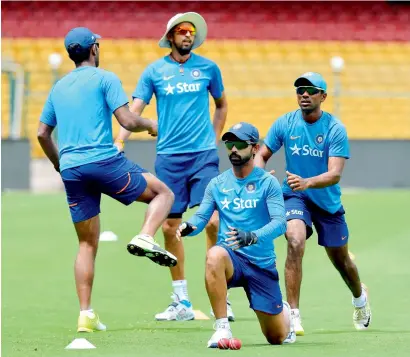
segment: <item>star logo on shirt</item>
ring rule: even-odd
[[[167,86],[167,87],[164,88],[166,92],[166,95],[173,94],[174,94],[174,92],[175,86],[172,86],[169,82]]]
[[[290,211],[287,211],[286,213],[286,217],[288,217],[290,215]]]
[[[226,197],[225,197],[223,201],[221,201],[219,202],[223,205],[222,210],[225,209],[229,210],[229,205],[231,202],[232,201],[228,201]]]
[[[301,156],[300,155],[300,151],[302,149],[298,147],[296,143],[295,144],[293,147],[289,147],[292,151],[292,156],[295,155]]]

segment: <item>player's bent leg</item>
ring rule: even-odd
[[[352,301],[354,306],[353,319],[353,324],[357,330],[363,330],[369,327],[371,320],[371,312],[367,287],[361,283],[357,268],[350,256],[347,243],[343,246],[339,247],[327,247],[325,248],[328,255],[333,264],[338,271],[353,295]]]
[[[216,245],[219,227],[219,214],[216,210],[211,217],[211,218],[209,222],[205,228],[206,232],[207,243],[207,251],[211,248]],[[227,311],[228,319],[231,323],[235,320],[235,316],[232,307],[231,303],[227,297]],[[210,312],[211,316],[215,316],[213,311],[212,308]]]
[[[294,343],[296,340],[296,335],[294,329],[293,322],[290,311],[290,307],[288,303],[284,301],[283,304],[283,310],[278,314],[274,315],[265,313],[265,312],[254,310],[257,316],[263,333],[269,343],[274,345],[278,345],[284,343]]]
[[[100,230],[100,225],[99,214],[93,217],[84,221],[75,223],[75,227],[79,241],[79,249],[75,263],[75,277],[77,292],[80,304],[80,315],[78,319],[78,324],[77,331],[82,332],[105,331],[106,327],[99,319],[98,315],[91,309],[91,294],[94,277],[95,260],[97,252]]]
[[[168,215],[174,200],[174,195],[170,189],[162,182],[153,175],[149,173],[143,173],[142,175],[147,182],[147,186],[143,193],[138,197],[137,201],[148,203],[148,207],[145,216],[143,226],[139,234],[133,238],[127,246],[128,251],[132,254],[138,256],[146,256],[154,262],[160,265],[172,267],[176,265],[178,260],[172,253],[161,248],[157,242],[153,238],[155,234]]]
[[[306,224],[303,220],[297,219],[292,219],[287,222],[287,230],[285,235],[288,243],[287,256],[285,266],[285,281],[287,300],[292,309],[292,313],[294,320],[296,334],[299,336],[304,336],[304,331],[302,324],[299,309],[300,292],[302,279],[302,264],[307,236]]]
[[[231,339],[232,335],[227,315],[227,307],[226,303],[227,293],[227,282],[233,277],[234,271],[234,266],[227,250],[218,246],[214,246],[207,252],[205,274],[205,279],[206,287],[209,299],[216,318],[215,328],[216,330],[208,342],[207,347],[210,348],[217,348],[220,340],[224,338]]]

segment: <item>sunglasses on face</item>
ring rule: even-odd
[[[319,93],[321,90],[321,89],[316,87],[310,86],[307,86],[303,87],[298,87],[297,86],[296,91],[298,95],[302,95],[306,92],[310,95],[314,95]]]
[[[247,141],[226,141],[225,144],[228,150],[233,150],[231,149],[235,146],[237,150],[241,150],[247,148],[251,143]]]
[[[175,33],[176,33],[180,35],[186,36],[188,32],[189,32],[191,36],[195,36],[196,34],[196,29],[192,26],[180,26],[175,29]]]

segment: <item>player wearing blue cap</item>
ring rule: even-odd
[[[221,73],[217,65],[210,60],[191,52],[204,42],[207,34],[207,24],[202,16],[193,11],[176,15],[169,20],[166,31],[159,42],[159,47],[171,49],[171,53],[152,63],[144,70],[133,94],[134,101],[130,109],[140,115],[155,94],[157,103],[158,127],[157,156],[155,164],[156,175],[175,193],[175,201],[167,220],[163,224],[165,247],[178,258],[178,266],[170,268],[173,290],[173,301],[165,311],[154,316],[158,320],[194,320],[194,312],[189,298],[184,266],[184,248],[182,242],[175,239],[175,232],[182,220],[183,213],[189,208],[199,205],[203,197],[205,189],[210,180],[219,174],[219,161],[216,148],[227,117],[227,105]],[[217,215],[214,215],[206,227],[207,243],[208,248],[215,244],[218,224]],[[120,150],[130,133],[122,128],[116,141]],[[212,125],[209,111],[209,94],[213,97],[216,107]],[[228,306],[230,320],[234,318],[230,306]]]
[[[268,132],[263,145],[256,158],[256,165],[264,167],[272,155],[284,145],[286,160],[286,178],[283,183],[283,190],[288,224],[286,234],[288,245],[288,253],[285,268],[285,279],[287,296],[295,321],[295,330],[298,335],[304,334],[299,311],[300,290],[302,278],[302,261],[306,241],[313,233],[312,224],[316,229],[319,245],[324,246],[330,259],[353,294],[353,303],[354,307],[353,322],[357,330],[367,329],[371,320],[371,313],[366,286],[361,283],[356,265],[349,256],[348,243],[349,232],[344,216],[345,212],[341,202],[341,192],[339,184],[345,163],[349,156],[349,148],[346,130],[342,123],[331,114],[321,110],[321,105],[327,97],[327,85],[320,73],[308,72],[299,77],[294,83],[300,109],[286,114],[277,119]]]
[[[91,293],[94,276],[94,267],[100,232],[100,222],[99,218],[101,194],[105,194],[126,205],[136,201],[147,203],[148,207],[142,228],[128,247],[129,252],[138,256],[146,256],[159,265],[172,266],[177,264],[177,258],[161,248],[152,238],[170,212],[174,196],[167,186],[150,173],[125,158],[114,145],[112,133],[112,113],[123,128],[136,132],[146,131],[153,136],[157,136],[157,123],[140,117],[129,110],[127,97],[117,76],[113,73],[99,69],[99,41],[100,36],[83,27],[71,29],[65,38],[65,44],[69,57],[75,64],[76,68],[57,82],[51,90],[41,115],[38,133],[38,139],[43,150],[61,176],[65,186],[69,208],[79,240],[79,249],[75,263],[75,276],[77,292],[80,304],[80,315],[78,321],[78,332],[90,332],[106,329],[95,312],[91,308]],[[58,151],[51,134],[58,125]]]
[[[216,209],[219,213],[220,222],[217,245],[208,250],[206,261],[206,287],[216,320],[216,331],[208,342],[208,347],[216,348],[220,339],[233,337],[227,315],[226,297],[228,288],[243,287],[247,295],[251,308],[256,312],[262,331],[270,344],[293,343],[296,338],[293,329],[289,303],[282,301],[273,240],[283,234],[286,229],[286,221],[284,203],[281,189],[277,179],[262,169],[254,166],[254,157],[259,148],[259,132],[253,125],[242,122],[233,126],[223,136],[232,167],[212,180],[206,188],[205,195],[198,210],[192,218],[181,224],[177,231],[177,237],[200,234]]]

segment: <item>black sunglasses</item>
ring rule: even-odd
[[[250,145],[254,145],[251,142],[247,141],[241,141],[237,140],[239,141],[226,141],[225,143],[225,147],[226,145],[227,149],[232,150],[232,149],[234,146],[239,150],[245,149],[246,148]]]
[[[310,86],[306,86],[304,87],[298,87],[297,86],[296,91],[298,95],[302,95],[306,92],[310,95],[314,95],[320,93],[322,89],[316,87]]]

